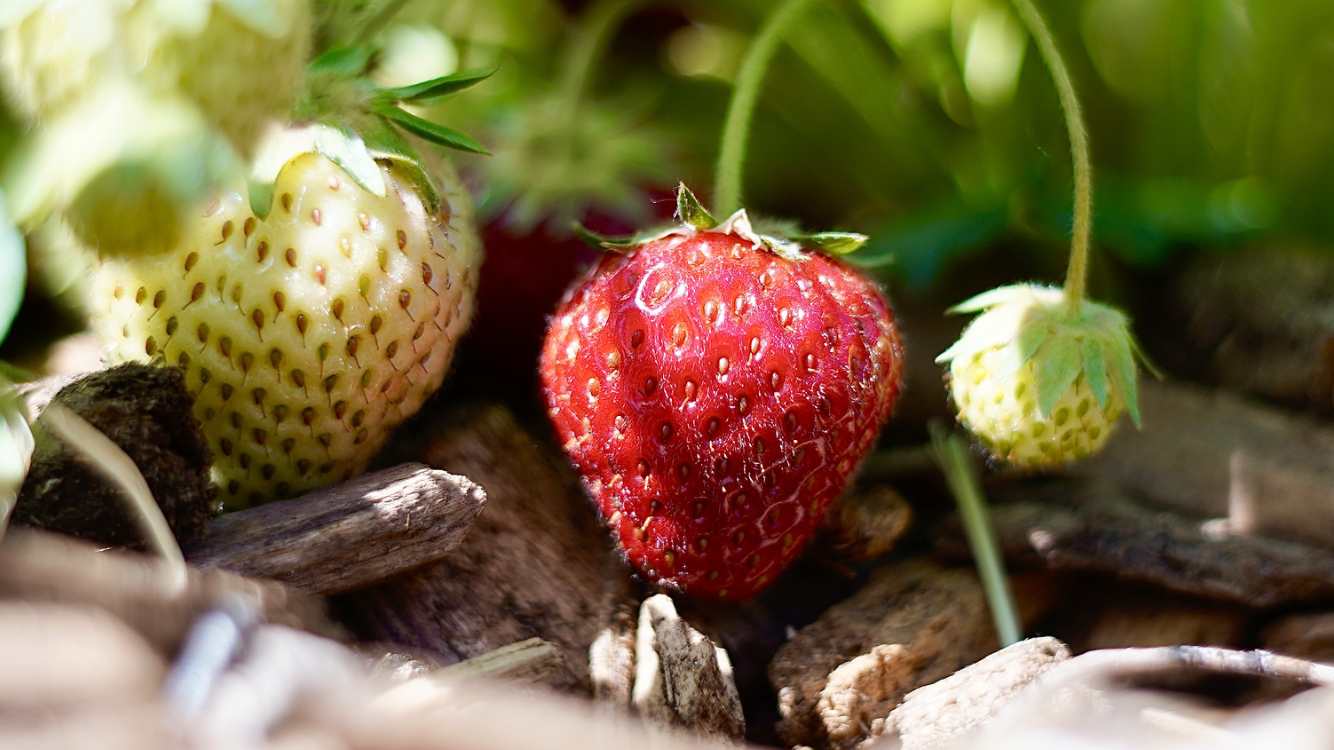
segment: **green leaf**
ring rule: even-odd
[[[330,48],[309,64],[308,75],[330,74],[349,79],[357,77],[364,73],[376,51],[373,45],[362,43]]]
[[[1077,339],[1060,336],[1054,336],[1049,338],[1035,356],[1033,361],[1038,397],[1038,405],[1041,416],[1045,418],[1049,415],[1056,402],[1074,382],[1082,370],[1082,347]]]
[[[26,281],[26,260],[24,239],[22,234],[9,217],[4,193],[0,191],[0,341],[4,340],[23,300]]]
[[[374,111],[410,133],[442,146],[462,151],[486,155],[492,155],[485,148],[461,132],[413,115],[395,106],[382,102],[372,104]]]
[[[1095,336],[1087,336],[1084,341],[1083,361],[1085,378],[1090,388],[1093,392],[1098,406],[1105,409],[1108,399],[1106,364],[1102,344]]]
[[[252,180],[247,182],[248,195],[251,211],[260,219],[265,219],[270,212],[273,202],[274,184],[270,182],[261,182]]]
[[[718,223],[715,219],[704,207],[684,183],[679,183],[677,191],[677,205],[676,216],[679,221],[699,231],[706,231],[717,227]]]
[[[416,104],[432,103],[472,86],[492,76],[500,68],[488,68],[457,72],[453,74],[406,86],[381,90],[381,95],[389,99]]]

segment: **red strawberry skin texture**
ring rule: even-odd
[[[543,396],[558,437],[631,564],[657,583],[694,596],[744,600],[765,587],[798,555],[875,440],[900,391],[903,348],[888,304],[876,286],[843,263],[812,251],[795,263],[734,234],[708,232],[653,241],[623,255],[609,254],[569,291],[549,326],[540,362]]]

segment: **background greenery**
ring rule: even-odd
[[[930,289],[941,273],[989,247],[1001,247],[1017,269],[1041,269],[1059,281],[1070,223],[1070,157],[1055,92],[1031,41],[1004,0],[828,0],[811,12],[769,70],[747,160],[745,199],[752,210],[797,220],[808,228],[857,230],[873,238],[858,258],[910,292]],[[1059,2],[1039,2],[1069,63],[1089,121],[1095,164],[1095,243],[1107,261],[1133,269],[1158,267],[1186,249],[1227,249],[1262,235],[1334,239],[1334,5],[1325,0],[1077,0]],[[495,78],[424,114],[471,133],[495,152],[495,157],[460,157],[486,218],[532,223],[551,216],[579,216],[589,203],[643,222],[646,190],[683,180],[707,194],[726,100],[741,52],[773,0],[687,0],[637,3],[617,29],[585,88],[585,99],[573,119],[550,116],[559,103],[561,67],[588,3],[547,0],[409,0],[381,34],[387,51],[410,69],[415,55],[452,70],[500,65]],[[0,336],[17,301],[12,284],[0,283]],[[17,244],[0,241],[0,275],[14,279]],[[0,118],[0,156],[11,147],[18,125]]]

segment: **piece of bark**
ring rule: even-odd
[[[632,704],[641,715],[664,723],[673,724],[701,733],[737,738],[745,734],[745,720],[727,652],[684,621],[678,614],[670,596],[659,594],[646,599],[641,606],[636,640],[635,659],[636,668]]]
[[[598,634],[589,649],[589,670],[595,704],[601,709],[612,711],[629,711],[635,676],[635,653],[636,621],[631,608],[622,606]]]
[[[1334,613],[1322,612],[1286,616],[1272,623],[1263,629],[1260,637],[1262,647],[1274,652],[1322,663],[1334,663]]]
[[[362,659],[371,675],[378,678],[383,678],[391,682],[399,683],[434,672],[442,667],[434,655],[421,649],[409,649],[398,644],[378,642],[354,644],[354,650]]]
[[[909,691],[941,679],[995,649],[996,643],[981,587],[971,570],[947,570],[918,560],[880,568],[855,596],[830,608],[817,622],[803,629],[779,650],[769,667],[770,681],[778,693],[782,720],[776,729],[786,744],[828,748],[849,748],[880,732],[886,718]]]
[[[1129,750],[1197,748],[1328,747],[1334,738],[1334,725],[1328,718],[1334,667],[1259,651],[1241,651],[1211,647],[1177,646],[1091,651],[1061,662],[1046,671],[997,715],[955,746],[960,749],[1025,748],[1029,750],[1096,748]],[[1172,694],[1142,690],[1139,685],[1207,673],[1248,676],[1322,686],[1286,702],[1305,710],[1276,712],[1273,722],[1260,720],[1262,709],[1251,708],[1240,713]],[[1302,719],[1315,709],[1316,722]]]
[[[940,681],[919,688],[908,694],[900,705],[891,712],[885,724],[884,736],[897,734],[903,750],[929,750],[946,746],[992,717],[1007,705],[1026,687],[1054,665],[1070,657],[1070,651],[1063,643],[1049,636],[1021,641],[996,652]]]
[[[1109,440],[1103,452],[1069,467],[1072,475],[1110,479],[1157,503],[1208,518],[1228,518],[1217,530],[1224,533],[1253,533],[1334,547],[1334,427],[1308,417],[1286,413],[1225,392],[1144,378],[1140,386],[1141,431],[1124,424]]]
[[[1225,536],[1220,538],[1204,533],[1201,521],[1150,507],[1114,483],[1095,479],[1030,480],[1007,485],[992,493],[991,519],[1006,560],[1015,565],[1044,564],[1054,569],[1107,571],[1126,578],[1152,582],[1175,591],[1229,600],[1257,608],[1334,598],[1334,551],[1301,543],[1256,536]],[[955,559],[966,559],[970,554],[956,517],[943,528],[937,540],[938,550]]]
[[[433,673],[436,678],[451,679],[460,679],[481,677],[501,681],[538,683],[546,680],[549,675],[564,668],[562,653],[552,644],[539,638],[530,638],[440,669]]]
[[[1279,239],[1236,252],[1199,254],[1182,273],[1170,295],[1172,308],[1163,325],[1156,326],[1155,353],[1172,369],[1198,379],[1274,401],[1328,415],[1334,412],[1334,299],[1328,291],[1334,287],[1334,257],[1329,246]]]
[[[847,493],[838,499],[824,518],[808,553],[838,561],[862,561],[875,559],[890,552],[911,526],[913,516],[911,507],[898,492],[888,485],[876,484]]]
[[[0,714],[18,711],[63,711],[96,705],[124,705],[155,700],[166,671],[165,661],[142,637],[106,611],[90,606],[0,600]]]
[[[609,540],[567,464],[544,449],[502,407],[476,407],[432,423],[427,434],[408,437],[425,448],[420,458],[435,468],[466,476],[486,490],[488,500],[472,531],[446,559],[374,586],[339,597],[336,608],[365,639],[396,642],[434,652],[447,664],[480,655],[514,642],[537,636],[559,647],[565,666],[551,676],[551,686],[591,694],[587,665],[589,646],[609,620],[628,583],[628,572],[611,550]]]
[[[10,529],[0,546],[0,601],[59,602],[101,607],[126,623],[164,655],[175,655],[196,618],[229,596],[238,596],[253,604],[262,622],[284,625],[335,638],[346,638],[345,632],[326,617],[322,602],[275,582],[250,579],[220,570],[199,571],[191,568],[183,588],[179,586],[175,570],[163,560],[138,553],[97,550],[86,542],[43,531]]]
[[[90,374],[61,387],[53,399],[85,419],[125,451],[140,470],[177,541],[183,545],[201,533],[210,514],[216,489],[208,476],[212,457],[198,422],[191,413],[192,403],[179,369],[127,364]],[[102,545],[146,548],[141,526],[117,488],[78,451],[53,440],[39,442],[12,515],[11,523],[54,531],[94,541]],[[35,401],[43,400],[41,384],[30,387]]]
[[[1087,650],[1116,648],[1191,645],[1200,645],[1234,647],[1242,645],[1248,620],[1245,614],[1234,608],[1165,604],[1111,607],[1099,614],[1081,646]]]
[[[248,576],[274,579],[314,594],[342,593],[364,587],[442,559],[456,547],[472,527],[485,502],[485,492],[469,479],[417,464],[406,464],[318,490],[292,500],[275,502],[221,516],[209,523],[206,533],[185,551],[191,565],[220,568]]]

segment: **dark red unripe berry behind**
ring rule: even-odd
[[[873,443],[899,392],[902,376],[902,347],[890,309],[876,286],[843,263],[815,252],[791,261],[737,234],[709,231],[692,236],[674,235],[644,245],[625,255],[608,255],[566,295],[548,330],[540,363],[543,392],[556,433],[629,560],[649,578],[692,595],[743,599],[766,587],[796,557]]]

